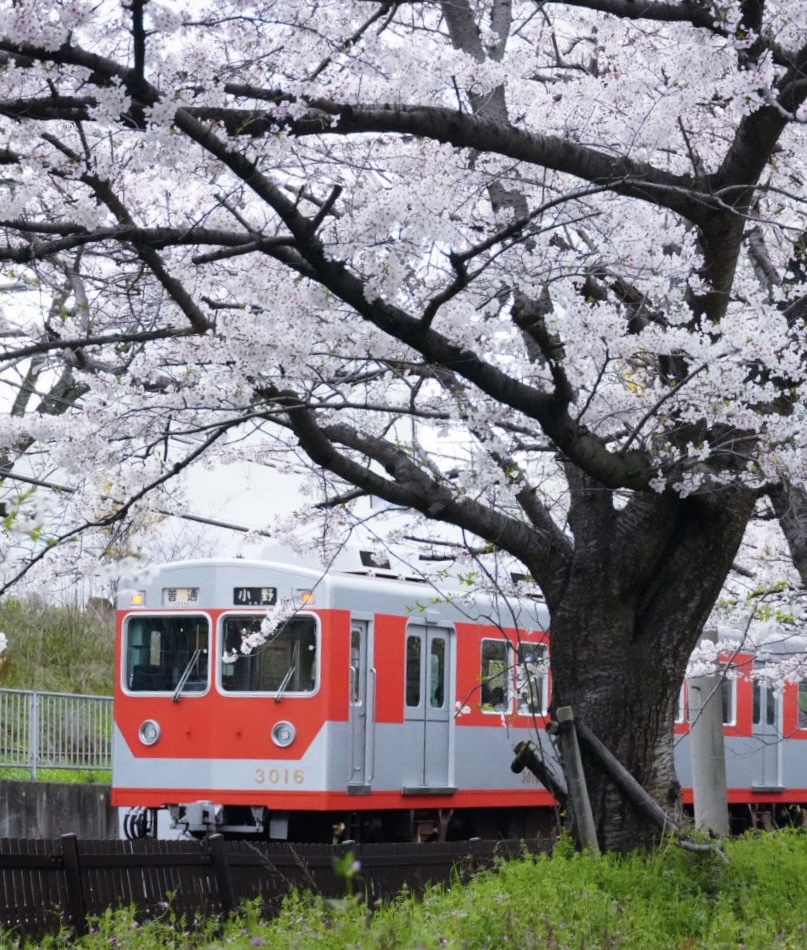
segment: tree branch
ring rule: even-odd
[[[552,528],[552,537],[545,546],[545,557],[537,556],[536,530],[544,531],[552,522],[542,518],[539,526],[531,527],[467,496],[459,496],[434,475],[414,463],[404,451],[389,441],[364,434],[345,424],[320,425],[314,414],[296,393],[266,386],[263,393],[285,412],[289,426],[300,441],[300,446],[314,462],[368,494],[417,511],[429,518],[450,523],[485,538],[496,538],[501,547],[529,564],[539,585],[549,570],[557,571],[558,563],[550,564],[546,557],[551,549],[556,554],[557,529]],[[338,449],[342,446],[383,467],[388,477],[384,477],[365,464],[360,464]]]

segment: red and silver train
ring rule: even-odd
[[[119,590],[112,803],[128,810],[123,826],[130,838],[155,834],[157,811],[167,808],[173,826],[196,836],[211,833],[300,841],[381,840],[538,835],[552,826],[554,799],[529,771],[512,772],[514,746],[527,739],[554,757],[546,726],[550,692],[547,609],[540,601],[457,591],[450,595],[421,581],[396,579],[379,572],[327,572],[266,561],[216,559],[179,562],[155,569],[141,585]],[[747,677],[755,657],[737,652],[729,657],[736,674],[722,681],[729,801],[737,820],[807,801],[807,688],[794,682],[779,693]],[[676,763],[686,802],[691,802],[688,728],[683,714],[677,727]],[[285,618],[256,649],[250,649],[267,617],[282,610]]]
[[[719,631],[719,660],[725,674],[711,687],[721,695],[728,806],[732,829],[739,832],[749,827],[766,827],[771,823],[807,823],[807,677],[807,647],[803,637],[784,631],[756,647],[732,630]],[[675,732],[675,764],[684,804],[693,804],[690,734],[687,712],[687,683],[681,693]]]
[[[154,833],[154,810],[168,808],[174,825],[198,836],[212,831],[310,842],[336,838],[403,840],[436,837],[536,834],[554,800],[528,773],[512,773],[513,745],[542,731],[549,695],[546,607],[532,600],[503,601],[458,591],[452,597],[424,583],[370,574],[327,573],[280,563],[222,559],[179,562],[158,568],[138,589],[119,589],[112,804],[131,809],[124,826],[130,837]],[[289,603],[293,612],[257,650],[241,652],[268,614]]]

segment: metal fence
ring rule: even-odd
[[[31,778],[37,778],[39,769],[111,770],[113,724],[112,697],[43,692],[31,690],[0,689],[0,767],[16,767],[30,770]]]

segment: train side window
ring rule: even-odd
[[[684,683],[679,692],[675,716],[675,723],[679,724],[687,722],[687,697],[686,686]]]
[[[409,635],[407,639],[406,648],[406,679],[405,690],[407,707],[419,707],[421,700],[420,691],[421,685],[422,640],[420,636]]]
[[[547,647],[543,644],[521,643],[518,648],[517,687],[518,709],[519,715],[546,715],[549,703],[549,660]]]
[[[362,651],[362,640],[361,631],[354,628],[351,632],[351,648],[350,671],[351,681],[350,685],[351,695],[351,701],[353,705],[358,705],[362,702],[361,687]]]
[[[481,707],[484,712],[500,712],[510,710],[510,676],[509,645],[503,639],[483,639],[481,646]]]
[[[221,681],[222,689],[227,692],[264,692],[280,694],[311,694],[316,690],[318,674],[318,647],[316,618],[308,616],[295,616],[274,631],[265,642],[245,653],[241,652],[242,644],[249,642],[250,636],[259,634],[264,615],[228,615],[222,622],[221,646],[222,650]]]
[[[767,685],[763,685],[758,679],[754,679],[753,684],[753,725],[774,725],[776,712],[776,698],[773,689]]]
[[[807,680],[801,680],[798,684],[798,729],[807,729]]]
[[[729,673],[734,668],[727,664],[722,664],[720,668],[720,690],[722,710],[722,725],[727,726],[736,726],[737,702],[736,678]],[[689,716],[687,687],[685,682],[680,691],[677,704],[675,722],[680,724],[686,722]]]
[[[434,709],[440,709],[444,707],[446,696],[446,641],[441,638],[436,638],[431,641],[429,664],[429,706]]]

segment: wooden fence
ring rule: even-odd
[[[350,853],[360,865],[352,884],[354,893],[365,892],[370,900],[396,895],[404,884],[417,891],[429,883],[449,882],[457,873],[463,878],[494,864],[498,858],[523,853],[525,844],[517,841],[326,846],[228,841],[217,835],[201,841],[144,841],[80,840],[74,834],[51,840],[0,839],[0,945],[4,933],[33,939],[68,926],[77,937],[87,932],[91,921],[110,907],[135,905],[140,919],[165,915],[167,908],[190,924],[210,916],[229,914],[245,901],[260,898],[265,915],[272,915],[292,889],[312,891],[326,897],[344,897],[347,879],[337,872],[337,862]],[[540,845],[533,841],[528,850],[540,851]]]

